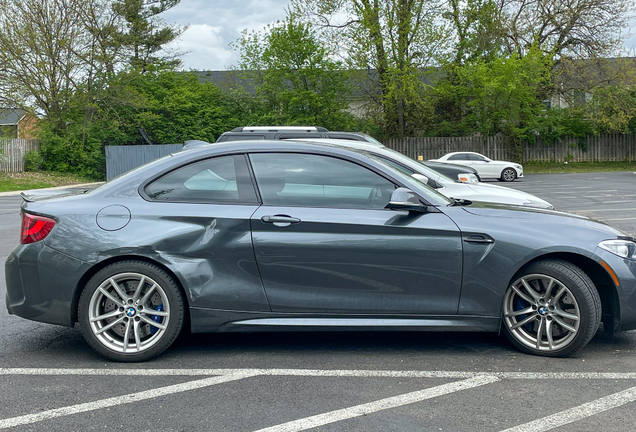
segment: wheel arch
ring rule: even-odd
[[[522,273],[527,266],[537,261],[548,259],[557,259],[569,262],[580,268],[591,279],[595,286],[601,300],[602,308],[602,320],[605,331],[615,332],[620,322],[620,306],[617,289],[608,272],[597,262],[592,259],[582,255],[570,252],[553,252],[535,257],[526,263],[518,269],[510,280],[509,285]]]
[[[78,322],[78,309],[79,301],[83,288],[94,275],[102,269],[111,264],[122,261],[142,261],[150,264],[155,265],[163,270],[173,278],[182,294],[185,303],[184,314],[184,328],[189,328],[190,323],[189,304],[189,299],[182,283],[178,276],[168,267],[160,262],[144,256],[136,255],[123,255],[108,258],[97,263],[87,270],[79,280],[75,288],[71,310],[71,319],[73,323]]]

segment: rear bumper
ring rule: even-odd
[[[90,266],[84,262],[68,256],[46,246],[41,242],[17,246],[8,257],[5,263],[6,287],[6,306],[9,313],[35,321],[66,326],[73,326],[75,320],[73,308],[76,288],[81,277]]]

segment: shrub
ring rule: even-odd
[[[24,157],[24,168],[26,172],[41,171],[43,163],[43,159],[38,151],[33,150],[27,152]]]

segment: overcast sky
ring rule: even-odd
[[[182,57],[184,69],[205,70],[225,70],[228,66],[235,65],[238,60],[238,55],[228,44],[238,39],[244,29],[253,30],[261,30],[265,25],[285,18],[289,0],[181,0],[180,4],[162,14],[161,17],[169,24],[189,25],[189,29],[182,35],[176,45],[180,50],[190,52]]]
[[[181,0],[181,3],[163,14],[162,18],[169,24],[189,25],[189,28],[174,45],[182,50],[190,52],[182,57],[184,69],[205,70],[224,70],[238,62],[238,54],[227,45],[238,39],[243,29],[254,30],[260,30],[267,24],[284,19],[290,0]],[[625,45],[633,51],[636,46],[636,34],[626,41]],[[632,21],[632,33],[635,33],[636,21]],[[636,56],[634,52],[629,55]]]

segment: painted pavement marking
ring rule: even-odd
[[[313,428],[336,422],[370,414],[383,410],[390,409],[422,401],[444,395],[500,381],[495,376],[483,375],[464,380],[392,397],[387,398],[376,401],[329,412],[305,418],[258,430],[257,432],[293,432],[302,431]]]
[[[0,420],[0,429],[8,428],[105,408],[122,405],[172,394],[199,389],[214,385],[256,376],[340,377],[442,378],[462,380],[451,383],[313,416],[262,429],[258,432],[277,432],[300,431],[331,423],[401,406],[508,379],[521,380],[636,380],[636,372],[493,372],[437,371],[346,370],[294,369],[139,369],[51,368],[0,368],[0,375],[67,376],[209,376],[207,378],[116,397]],[[632,388],[532,422],[509,429],[504,432],[536,432],[549,430],[636,400],[636,386]]]
[[[31,414],[0,420],[0,429],[4,429],[22,425],[34,423],[55,418],[121,405],[138,402],[140,401],[202,388],[214,385],[247,378],[254,375],[247,373],[236,373],[197,380],[188,382],[115,397],[95,401],[81,404],[68,406]]]
[[[502,432],[541,432],[546,431],[595,415],[604,411],[624,405],[628,403],[636,401],[636,386],[628,389],[596,400],[531,422],[507,429]]]

